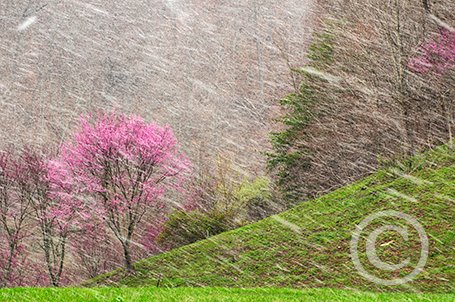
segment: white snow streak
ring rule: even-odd
[[[391,188],[387,188],[386,191],[389,194],[396,197],[402,198],[414,203],[419,202],[415,198],[399,192],[396,190]]]
[[[289,228],[293,231],[299,234],[301,234],[302,231],[300,227],[295,224],[288,221],[284,219],[277,215],[272,216],[270,217],[280,223]]]
[[[306,72],[312,75],[320,78],[329,82],[333,83],[337,83],[341,80],[340,78],[330,74],[322,72],[314,68],[306,66],[299,69],[297,70],[301,71]]]
[[[105,15],[109,15],[109,13],[108,12],[97,7],[93,5],[86,3],[85,3],[78,1],[71,1],[74,3],[78,5],[84,6],[89,9],[95,12],[96,13]]]
[[[26,29],[31,25],[37,21],[37,17],[35,16],[30,16],[19,25],[17,29],[18,31],[22,31]]]
[[[455,30],[454,28],[447,23],[446,23],[434,15],[433,14],[429,14],[430,18],[436,22],[439,26],[443,27],[451,32],[454,32]]]

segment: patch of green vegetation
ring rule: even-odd
[[[180,246],[192,243],[210,236],[221,233],[230,229],[231,221],[231,217],[226,213],[213,211],[208,213],[197,211],[188,212],[181,210],[172,213],[165,225],[165,230],[160,235],[158,239],[161,243],[172,242]]]
[[[87,286],[107,285],[124,286],[154,286],[158,284],[164,287],[195,286],[246,287],[317,287],[350,288],[378,291],[420,291],[453,292],[455,287],[455,262],[453,221],[455,217],[455,150],[446,144],[419,156],[419,168],[404,172],[391,167],[382,170],[362,180],[334,191],[317,199],[301,203],[291,210],[243,227],[135,263],[136,274],[128,275],[121,269],[88,281]],[[349,247],[351,236],[357,225],[370,214],[390,209],[403,212],[416,218],[424,227],[430,242],[429,256],[424,271],[411,282],[397,286],[383,286],[372,283],[358,274],[351,260]],[[390,256],[393,263],[398,263],[403,255],[396,253],[393,246],[404,247],[410,252],[420,252],[419,246],[410,241],[403,246],[393,238],[384,235],[385,239],[394,243],[384,242],[384,248],[378,249],[378,257]],[[373,270],[378,277],[390,278],[390,272]],[[359,258],[366,260],[364,252]]]
[[[152,288],[98,288],[94,289],[68,288],[57,289],[53,288],[17,288],[0,290],[0,301],[25,301],[46,302],[56,301],[89,302],[123,302],[132,301],[136,302],[147,301],[185,301],[189,302],[196,301],[201,302],[208,301],[236,302],[297,301],[302,302],[337,301],[341,302],[384,301],[433,301],[438,302],[453,301],[455,298],[454,294],[414,294],[392,293],[380,293],[358,292],[345,290],[313,289],[302,290],[267,288],[236,289],[216,288],[180,288],[174,289]]]
[[[246,178],[239,182],[228,180],[228,175],[222,175],[216,179],[211,181],[208,187],[200,187],[199,195],[195,199],[197,205],[198,201],[203,202],[204,206],[190,211],[179,209],[175,210],[168,218],[158,238],[158,242],[165,246],[174,248],[189,244],[248,224],[271,215],[269,213],[277,213],[274,210],[274,205],[271,201],[273,197],[269,179],[265,177],[257,177],[253,179]]]
[[[307,151],[304,145],[298,143],[302,134],[302,130],[309,124],[313,117],[312,107],[315,102],[314,91],[313,87],[310,83],[311,75],[303,75],[307,80],[302,81],[298,92],[292,93],[280,100],[280,106],[287,112],[277,121],[284,125],[284,130],[277,132],[271,132],[270,137],[273,151],[267,153],[269,170],[275,171],[277,175],[277,183],[283,193],[285,198],[291,201],[291,204],[301,197],[299,188],[295,186],[292,179],[295,176],[290,172],[298,168],[303,170],[308,163],[307,156]]]
[[[269,134],[272,147],[272,152],[267,152],[269,170],[275,172],[277,176],[277,184],[283,194],[284,198],[292,205],[299,200],[307,198],[304,188],[300,182],[296,180],[295,175],[300,171],[306,170],[310,164],[309,153],[302,139],[305,135],[304,130],[311,122],[316,115],[315,105],[323,98],[320,93],[322,79],[314,73],[309,72],[304,69],[291,69],[301,77],[301,82],[295,92],[291,93],[278,101],[285,114],[281,117],[277,119],[278,123],[283,126],[283,130]],[[323,31],[313,34],[313,40],[309,47],[308,53],[308,57],[311,61],[306,67],[319,71],[323,70],[331,64],[333,57],[333,50],[334,36],[331,32],[331,27],[330,22],[326,22]]]
[[[335,36],[330,29],[329,24],[326,24],[324,30],[320,32],[315,33],[313,39],[313,43],[310,44],[309,49],[308,57],[312,62],[314,67],[320,67],[331,63],[333,59],[334,49],[334,44]]]

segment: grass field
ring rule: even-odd
[[[135,264],[135,275],[126,275],[122,268],[85,282],[86,286],[108,285],[113,286],[150,287],[159,284],[164,287],[267,287],[307,288],[312,287],[347,288],[370,291],[389,291],[455,292],[455,231],[452,224],[455,219],[455,152],[453,148],[442,146],[434,150],[417,156],[399,165],[392,165],[360,181],[344,187],[314,200],[302,203],[288,211],[253,224],[140,261]],[[383,210],[396,210],[413,216],[422,224],[429,238],[429,256],[424,271],[413,281],[403,286],[381,286],[366,280],[358,274],[352,262],[349,247],[352,232],[358,223],[371,214]],[[418,242],[404,241],[396,234],[385,233],[379,242],[378,256],[392,263],[398,263],[409,254],[421,250]],[[383,278],[398,277],[387,272],[368,267],[372,273]],[[366,256],[362,254],[361,259],[365,260]],[[405,274],[410,272],[400,271]]]
[[[357,292],[345,290],[317,289],[298,290],[292,289],[236,289],[214,288],[176,288],[172,289],[154,288],[98,288],[94,289],[82,288],[63,288],[59,289],[45,288],[16,288],[0,290],[0,301],[24,301],[43,302],[62,301],[81,302],[110,301],[115,302],[138,301],[177,301],[181,302],[200,301],[248,302],[283,301],[312,301],[316,302],[323,301],[355,302],[368,301],[436,301],[455,301],[455,294],[417,294],[395,293],[379,293]]]

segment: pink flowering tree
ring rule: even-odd
[[[28,234],[27,230],[31,211],[30,201],[25,195],[21,180],[24,172],[20,164],[11,152],[2,152],[0,155],[0,287],[4,287],[10,285],[19,285],[22,283],[18,280],[20,267],[26,259],[24,249],[23,240]]]
[[[447,128],[448,140],[452,140],[454,123],[453,116],[453,78],[455,70],[455,30],[449,26],[441,26],[437,35],[431,39],[424,42],[418,48],[417,54],[411,57],[408,62],[408,66],[409,70],[418,75],[426,82],[431,84],[426,86],[425,92],[433,101],[437,101],[437,105],[441,108],[439,115],[444,118],[440,120],[445,122]]]
[[[431,72],[440,75],[446,72],[446,71],[455,67],[455,31],[443,28],[438,36],[435,38],[425,42],[419,48],[419,53],[410,59],[408,66],[411,70],[417,73],[427,73]]]
[[[152,123],[146,123],[143,119],[134,116],[130,117],[122,114],[101,114],[93,118],[81,118],[79,128],[74,135],[72,141],[61,146],[61,155],[60,162],[64,164],[72,176],[73,188],[87,194],[87,202],[93,202],[90,206],[98,217],[102,217],[107,226],[121,245],[123,253],[125,268],[129,271],[133,270],[131,247],[138,227],[149,213],[153,213],[156,217],[166,209],[161,197],[170,189],[179,190],[189,168],[189,163],[185,156],[179,152],[176,140],[170,127],[162,127]]]
[[[68,240],[70,235],[80,230],[79,224],[81,213],[84,213],[83,202],[74,197],[71,185],[67,177],[67,171],[60,166],[59,162],[51,161],[39,153],[31,150],[26,150],[21,154],[20,161],[23,167],[22,171],[22,175],[19,179],[23,194],[30,204],[33,211],[34,219],[39,229],[40,246],[43,252],[49,278],[50,284],[57,287],[61,284]]]

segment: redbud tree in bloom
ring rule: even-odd
[[[0,243],[0,286],[13,285],[30,285],[36,283],[29,278],[23,278],[25,270],[34,271],[40,278],[36,281],[41,285],[47,279],[53,287],[61,284],[67,243],[70,235],[79,230],[80,213],[83,213],[83,203],[75,199],[69,182],[65,182],[67,178],[65,170],[39,152],[26,148],[17,155],[7,151],[0,153]],[[34,266],[26,259],[31,249],[25,249],[25,247],[35,243],[35,237],[44,257],[44,263],[47,273],[47,278],[38,266]]]
[[[411,70],[418,73],[425,73],[432,72],[436,74],[442,74],[448,70],[455,67],[455,30],[441,29],[439,36],[422,44],[419,48],[419,54],[411,58],[408,65]]]
[[[50,160],[44,155],[39,152],[31,150],[25,150],[21,155],[20,160],[23,167],[22,182],[23,194],[24,198],[28,199],[32,209],[35,221],[39,229],[40,246],[43,253],[51,286],[59,286],[62,280],[67,245],[70,235],[79,232],[83,221],[84,205],[83,201],[75,197],[67,172],[59,162]]]
[[[21,275],[20,270],[26,255],[24,252],[23,240],[27,235],[27,221],[31,215],[29,199],[25,197],[23,190],[22,181],[24,172],[20,163],[17,159],[15,155],[8,151],[0,152],[0,287],[4,287],[8,285],[22,285],[17,278]]]
[[[123,251],[125,267],[129,272],[133,269],[132,265],[131,248],[137,229],[149,212],[158,213],[164,210],[163,195],[170,190],[179,190],[189,170],[189,163],[185,156],[179,151],[172,129],[168,126],[162,127],[154,123],[148,123],[139,117],[120,114],[107,114],[103,113],[91,118],[81,117],[78,129],[70,142],[61,146],[59,162],[65,165],[71,176],[74,190],[87,194],[87,201],[97,217],[101,217],[120,243]]]

